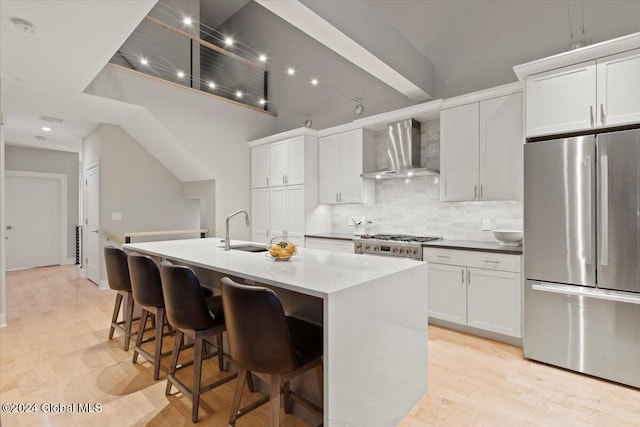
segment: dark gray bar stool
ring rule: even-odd
[[[306,371],[317,368],[318,380],[322,394],[322,379],[323,331],[321,327],[291,316],[286,316],[280,301],[274,291],[263,287],[241,285],[227,278],[222,278],[222,296],[229,341],[231,358],[240,369],[229,421],[229,425],[235,425],[236,419],[264,403],[270,401],[270,425],[274,427],[279,425],[280,398],[283,391],[285,399],[285,412],[290,413],[292,409],[292,398],[322,416],[323,412],[321,408],[289,390],[289,381]],[[240,403],[245,380],[249,371],[258,374],[267,374],[270,382],[270,395],[240,409]]]
[[[164,298],[159,270],[154,260],[148,256],[133,254],[128,254],[128,262],[133,299],[142,309],[139,330],[146,331],[146,324],[151,314],[155,320],[155,334],[153,338],[143,340],[143,332],[138,333],[134,349],[133,363],[137,362],[138,354],[142,355],[145,359],[154,364],[154,380],[159,379],[160,365],[161,358],[171,355],[171,352],[162,353],[162,347],[166,318]],[[142,348],[142,344],[155,339],[155,350],[153,355]]]
[[[130,342],[133,319],[134,300],[133,299],[129,272],[126,253],[122,250],[113,246],[105,246],[104,251],[109,288],[117,292],[108,338],[112,339],[116,328],[124,334],[124,350],[128,351]],[[123,316],[124,320],[120,321],[117,320],[124,299]]]
[[[205,299],[199,281],[191,268],[163,263],[160,267],[160,273],[165,302],[166,312],[169,322],[176,330],[174,349],[167,383],[166,394],[170,394],[172,384],[192,399],[192,422],[197,423],[200,395],[237,377],[237,373],[231,374],[208,385],[201,387],[201,380],[202,360],[218,355],[219,371],[225,371],[222,334],[226,329],[221,297],[217,296]],[[194,361],[178,366],[178,359],[184,335],[192,339],[194,343]],[[192,389],[190,389],[175,376],[176,370],[193,364],[194,368]],[[206,343],[213,344],[208,340],[215,337],[216,352],[205,354]]]

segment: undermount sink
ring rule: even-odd
[[[265,246],[257,245],[245,244],[243,245],[232,245],[231,244],[230,249],[235,250],[239,250],[249,252],[266,252],[267,248]]]

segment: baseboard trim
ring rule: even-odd
[[[7,326],[6,317],[6,313],[2,312],[4,313],[0,313],[0,328],[3,328]]]
[[[101,280],[98,285],[98,287],[100,290],[104,290],[109,289],[108,280]]]

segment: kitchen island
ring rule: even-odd
[[[309,249],[299,249],[299,254],[287,262],[277,262],[265,256],[265,252],[253,253],[236,250],[225,251],[219,238],[199,239],[128,244],[123,248],[242,279],[247,283],[265,284],[287,295],[300,294],[300,300],[318,304],[320,313],[317,319],[307,316],[308,320],[322,323],[324,330],[324,426],[395,426],[427,391],[427,263],[405,259],[367,255],[349,254]],[[305,309],[283,301],[286,310],[296,314],[305,313]],[[232,245],[248,242],[232,241]]]

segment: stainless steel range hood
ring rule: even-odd
[[[414,119],[409,119],[388,124],[388,134],[386,140],[386,153],[388,157],[388,167],[380,170],[372,171],[365,171],[362,176],[366,178],[382,179],[407,178],[432,175],[439,175],[439,158],[437,167],[428,168],[421,165],[421,160],[422,154],[420,132],[421,134],[421,123]]]

